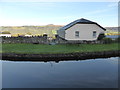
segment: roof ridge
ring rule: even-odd
[[[65,30],[70,27],[76,24],[76,23],[87,24],[96,24],[100,27],[102,28],[100,25],[95,22],[89,20],[84,18],[80,18],[82,19],[78,19],[68,24],[61,28],[61,29],[65,29]],[[103,29],[104,29],[104,28],[103,27]]]

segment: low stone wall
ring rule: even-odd
[[[75,44],[88,43],[86,44],[93,43],[102,43],[99,41],[78,41],[80,40],[74,41],[75,40],[71,41],[68,41],[64,39],[59,37],[60,36],[56,36],[56,39],[53,39],[46,36],[48,35],[43,35],[45,36],[30,37],[1,37],[0,39],[0,43],[25,43],[40,44]]]
[[[47,36],[40,36],[36,37],[2,37],[2,41],[0,42],[5,43],[28,43],[41,44],[48,44],[49,43],[49,39],[48,41]]]

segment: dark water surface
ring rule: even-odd
[[[78,61],[62,61],[58,63],[52,62],[19,62],[5,61],[0,61],[1,62],[2,62],[2,83],[3,88],[117,88],[118,86],[118,57],[111,57],[113,58],[101,59],[93,59]]]

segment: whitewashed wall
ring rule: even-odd
[[[0,34],[0,37],[11,37],[11,34]]]
[[[65,39],[68,40],[89,40],[87,41],[92,40],[96,40],[97,38],[100,33],[104,33],[104,30],[95,24],[77,24],[71,27],[66,30],[65,31]],[[75,31],[79,31],[79,38],[76,38],[75,35]],[[96,31],[97,32],[96,37],[95,39],[93,36],[93,31]]]

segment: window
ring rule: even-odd
[[[79,38],[79,31],[75,31],[75,37],[78,38]]]
[[[96,38],[96,31],[93,31],[93,38]]]

